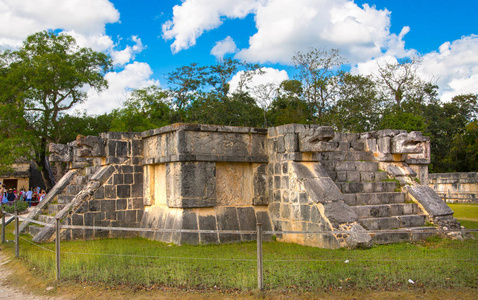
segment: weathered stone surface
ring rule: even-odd
[[[311,200],[316,203],[322,203],[334,201],[343,200],[344,199],[343,195],[337,187],[330,177],[319,177],[314,168],[310,169],[302,163],[291,163],[297,175],[297,179],[303,181],[304,185]]]
[[[323,127],[310,128],[299,133],[299,147],[300,151],[305,152],[321,152],[336,151],[338,144],[332,142],[328,143],[334,136],[334,131],[332,127],[326,126],[321,126]]]
[[[423,136],[421,132],[414,131],[409,133],[401,133],[393,137],[391,141],[391,153],[398,153],[402,154],[415,153],[421,153],[425,151],[425,147],[424,142],[428,139]]]
[[[60,144],[50,143],[49,146],[49,150],[50,154],[49,158],[50,162],[68,162],[72,161],[72,158],[71,147],[65,144]]]
[[[353,223],[358,219],[356,213],[347,205],[343,202],[340,201],[336,202],[326,203],[323,205],[324,209],[324,215],[328,218],[330,222],[339,224],[342,223]]]
[[[405,189],[409,194],[415,200],[425,209],[426,213],[432,216],[444,216],[451,215],[454,213],[446,203],[438,196],[434,190],[427,186],[421,185],[417,185],[413,186],[406,186]]]
[[[348,236],[345,240],[348,247],[353,249],[354,248],[370,247],[372,238],[362,226],[356,223],[354,223],[350,229]]]
[[[176,163],[167,166],[170,176],[167,176],[167,203],[169,207],[210,207],[216,205],[216,169],[214,163],[198,162],[188,162],[184,163]]]
[[[102,138],[95,136],[86,136],[79,135],[76,139],[78,150],[78,156],[83,157],[101,157],[106,155],[105,148],[105,142]]]

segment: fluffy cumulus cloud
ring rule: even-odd
[[[112,3],[107,0],[10,0],[0,0],[0,49],[13,49],[21,46],[23,40],[31,34],[44,30],[60,30],[62,34],[67,34],[73,36],[80,47],[87,47],[99,52],[104,52],[111,55],[115,68],[120,71],[107,73],[105,77],[108,81],[110,87],[101,93],[91,90],[87,90],[88,100],[84,103],[76,106],[73,110],[85,110],[91,114],[105,113],[121,106],[124,101],[129,95],[131,89],[139,88],[160,83],[151,79],[152,71],[149,65],[145,63],[132,62],[137,54],[143,50],[144,46],[138,36],[132,36],[126,46],[122,50],[105,32],[105,24],[118,22],[120,15]]]
[[[237,48],[237,47],[233,39],[229,36],[224,39],[224,40],[217,42],[210,52],[213,55],[218,59],[222,59],[223,58],[225,54],[234,53],[236,52]]]
[[[478,35],[465,36],[452,42],[446,42],[440,46],[438,50],[423,55],[421,64],[417,68],[417,72],[420,77],[425,80],[435,82],[439,87],[439,94],[441,99],[448,102],[453,97],[461,94],[478,93]],[[384,55],[356,65],[352,70],[352,73],[359,74],[378,74],[378,66],[397,62],[396,56],[386,53]],[[409,51],[407,56],[412,57],[416,52]]]
[[[290,78],[285,70],[279,70],[272,68],[267,68],[263,67],[260,72],[258,72],[251,76],[246,76],[249,78],[244,85],[243,83],[242,90],[244,91],[248,91],[251,96],[255,98],[259,106],[264,107],[268,107],[273,97],[270,97],[283,81]],[[241,84],[240,82],[244,80],[245,76],[246,75],[244,71],[239,71],[229,82],[231,91],[235,91],[239,89]]]
[[[51,29],[61,29],[67,31],[73,31],[80,35],[87,37],[101,36],[104,32],[105,23],[113,23],[119,21],[119,13],[108,0],[66,0],[62,1],[54,0],[44,0],[40,1],[36,0],[0,0],[0,47],[5,48],[12,48],[20,46],[22,42],[27,36],[39,31]]]
[[[112,51],[111,55],[113,60],[113,64],[116,65],[122,66],[128,63],[135,58],[135,55],[143,51],[144,47],[141,41],[141,39],[136,36],[132,36],[131,40],[135,43],[133,46],[128,45],[125,49],[118,51]]]
[[[471,93],[478,93],[478,35],[471,35],[452,42],[446,42],[439,47],[438,51],[429,53],[423,56],[423,61],[419,69],[419,74],[426,77],[433,77],[437,82],[443,100],[448,101],[455,95]]]
[[[168,39],[174,39],[171,48],[174,53],[195,45],[196,39],[206,31],[219,27],[223,22],[225,18],[242,18],[251,13],[255,15],[255,19],[257,31],[249,40],[249,47],[240,51],[237,56],[244,60],[263,63],[270,62],[289,63],[291,58],[298,50],[307,51],[310,47],[321,48],[340,48],[343,55],[353,63],[364,61],[381,54],[384,49],[400,54],[404,54],[404,45],[402,39],[408,30],[404,30],[398,35],[390,34],[390,12],[386,10],[378,10],[374,7],[367,5],[360,7],[350,0],[298,0],[294,1],[284,0],[211,1],[205,0],[186,0],[180,5],[174,7],[172,19],[163,25],[163,38]]]
[[[158,81],[151,79],[152,71],[149,65],[145,63],[136,62],[126,65],[122,71],[118,72],[111,72],[106,74],[105,78],[108,82],[109,88],[106,90],[99,93],[92,89],[87,91],[88,99],[87,101],[74,107],[74,110],[85,111],[89,114],[101,114],[111,112],[111,110],[122,107],[125,100],[129,97],[132,90],[153,85],[159,85]]]
[[[173,19],[166,22],[162,28],[163,34],[163,38],[167,40],[174,39],[170,49],[175,53],[188,48],[196,44],[196,39],[206,31],[219,27],[223,22],[223,17],[230,18],[243,18],[254,11],[260,1],[254,0],[186,0],[180,5],[173,6]]]

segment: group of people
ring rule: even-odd
[[[14,201],[19,200],[28,202],[29,207],[31,207],[33,203],[35,205],[39,202],[43,200],[46,195],[46,191],[38,187],[34,189],[30,188],[28,191],[23,188],[19,191],[11,188],[7,189],[6,185],[0,183],[0,196],[1,204],[7,204],[11,205]]]

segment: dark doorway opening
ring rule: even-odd
[[[6,185],[6,188],[9,189],[15,189],[13,190],[17,189],[18,179],[4,179],[3,182],[4,185]]]

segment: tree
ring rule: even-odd
[[[278,90],[278,95],[271,104],[267,113],[269,122],[274,126],[293,123],[302,124],[308,124],[310,121],[309,117],[313,114],[308,110],[310,109],[306,101],[302,99],[303,90],[301,82],[297,80],[284,80],[281,84]]]
[[[429,169],[434,172],[448,172],[457,171],[465,168],[459,167],[467,164],[463,161],[468,159],[465,156],[456,154],[460,153],[458,145],[465,145],[464,141],[470,141],[463,138],[467,131],[467,126],[477,120],[478,104],[478,96],[473,94],[454,96],[451,101],[441,104],[436,104],[432,103],[424,107],[423,111],[423,115],[426,125],[424,133],[430,137],[432,141],[431,146],[432,163]]]
[[[96,52],[88,48],[80,48],[76,43],[73,37],[66,35],[57,35],[52,32],[43,31],[27,37],[20,49],[15,51],[5,51],[0,56],[0,85],[7,91],[0,96],[0,100],[3,105],[8,105],[17,112],[20,120],[15,122],[23,127],[24,131],[35,136],[35,140],[30,140],[31,146],[34,150],[34,158],[41,169],[47,189],[52,186],[46,168],[46,147],[49,142],[57,142],[60,138],[61,127],[59,123],[62,114],[78,103],[85,101],[86,97],[85,88],[89,87],[100,91],[108,86],[103,74],[111,67],[111,60],[106,54]],[[0,116],[8,122],[9,116]]]
[[[130,132],[140,132],[161,127],[172,123],[173,115],[173,111],[170,107],[168,92],[154,85],[149,87],[134,90],[124,105],[125,107],[119,110],[115,110],[112,114],[114,116],[111,126],[111,131]]]
[[[455,135],[452,143],[452,147],[447,161],[453,161],[455,165],[454,170],[458,172],[474,172],[478,171],[478,121],[474,120],[466,125],[464,133]]]
[[[331,107],[329,115],[330,122],[338,131],[359,132],[363,132],[376,129],[379,123],[382,111],[381,106],[381,99],[378,94],[375,83],[370,76],[354,75],[347,72],[341,72],[337,77],[337,100],[335,105]]]
[[[401,110],[404,102],[421,104],[436,103],[437,101],[437,87],[434,83],[425,81],[418,76],[417,69],[421,62],[420,58],[415,58],[413,59],[404,59],[395,63],[387,63],[378,66],[378,74],[375,79],[384,100],[389,102],[389,108],[394,106],[398,112]]]
[[[173,101],[176,107],[177,117],[177,121],[183,122],[185,117],[185,111],[192,101],[192,95],[201,87],[207,84],[206,77],[206,67],[200,67],[195,63],[178,68],[174,71],[167,74],[167,81],[172,86],[170,89],[170,93],[174,100]]]
[[[324,124],[323,116],[326,111],[336,99],[336,76],[338,72],[338,68],[346,61],[341,57],[338,49],[326,50],[312,49],[306,53],[298,52],[292,58],[293,63],[299,72],[297,78],[302,84],[305,98],[310,107],[314,107],[310,111],[316,111],[319,124]]]
[[[64,144],[75,140],[78,135],[88,136],[89,135],[98,135],[101,133],[110,131],[112,124],[114,116],[113,114],[92,115],[88,115],[84,112],[85,113],[72,115],[66,114],[60,118],[59,123],[62,128],[59,143]]]

